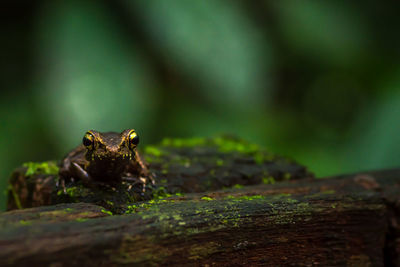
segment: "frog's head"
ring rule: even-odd
[[[103,165],[108,163],[118,164],[118,162],[125,162],[134,158],[135,154],[136,147],[139,142],[139,137],[136,132],[132,129],[128,129],[120,133],[110,132],[103,133],[92,130],[86,132],[83,138],[83,144],[87,150],[85,156],[87,161],[94,163],[102,163]]]

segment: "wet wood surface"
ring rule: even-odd
[[[241,188],[222,189],[209,192],[197,192],[138,203],[130,207],[126,214],[112,215],[102,207],[88,203],[71,203],[10,211],[0,214],[0,266],[98,266],[137,265],[141,266],[164,265],[231,266],[245,265],[294,266],[399,266],[399,224],[400,170],[395,169],[318,179],[305,178],[270,184],[247,185]]]

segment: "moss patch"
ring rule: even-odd
[[[204,192],[233,187],[239,189],[246,185],[251,185],[263,183],[268,184],[273,184],[278,181],[312,176],[304,167],[299,165],[292,161],[264,150],[257,145],[248,142],[242,139],[230,136],[220,136],[213,138],[196,138],[176,139],[166,138],[158,145],[150,146],[145,149],[145,158],[150,164],[150,170],[156,174],[156,181],[159,186],[163,180],[162,186],[166,189],[166,193],[187,192]]]
[[[57,175],[59,170],[58,166],[57,165],[54,161],[48,161],[44,162],[27,162],[22,165],[27,168],[25,175],[28,176],[36,175],[40,174],[49,175]]]

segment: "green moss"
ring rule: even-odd
[[[300,203],[296,206],[301,209],[306,209],[310,208],[310,207],[309,203],[305,202],[301,202],[303,203]]]
[[[86,197],[90,194],[94,194],[93,193],[90,189],[85,187],[81,185],[76,185],[78,186],[74,186],[68,187],[64,190],[66,191],[60,189],[60,190],[57,191],[57,196],[63,197],[61,196],[65,194],[71,198],[71,200],[77,202],[82,197]]]
[[[165,203],[171,203],[175,202],[174,200],[170,199],[152,199],[152,200],[145,202],[128,205],[127,204],[127,209],[125,212],[125,214],[129,214],[141,212],[145,210],[152,209],[150,208],[156,207],[160,204]]]
[[[327,191],[323,191],[320,193],[326,195],[330,194],[334,194],[337,192],[334,190],[325,190]]]
[[[16,192],[14,188],[10,183],[8,186],[8,189],[11,193],[13,197],[15,204],[16,205],[18,209],[22,209],[23,208],[21,204],[21,202],[19,196]]]
[[[22,165],[27,168],[25,175],[28,176],[36,175],[41,174],[50,175],[54,175],[58,174],[59,169],[55,162],[51,161],[48,161],[44,162],[27,162]]]
[[[300,202],[298,200],[290,198],[287,198],[285,201],[288,203],[295,203]]]
[[[266,160],[264,155],[261,153],[256,153],[255,152],[254,159],[257,164],[261,164],[264,163],[265,159]]]
[[[171,162],[177,163],[181,165],[183,165],[187,167],[189,167],[190,166],[192,162],[190,158],[182,157],[177,157]]]
[[[155,146],[147,146],[145,149],[145,153],[149,155],[152,155],[156,157],[159,157],[163,155],[163,153],[160,149]]]
[[[123,237],[120,244],[119,248],[104,251],[104,253],[109,255],[112,263],[111,266],[117,265],[138,266],[159,266],[163,259],[171,255],[171,251],[155,242],[152,238],[148,238],[144,236],[138,235],[134,235],[132,236],[127,233]],[[136,244],[143,244],[138,251]]]
[[[318,198],[322,197],[326,195],[334,194],[337,192],[334,190],[327,190],[319,192],[312,194],[311,194],[305,197],[310,198]]]
[[[270,218],[274,223],[279,224],[295,224],[298,220],[304,221],[308,221],[312,219],[311,214],[312,216],[312,209],[308,203],[304,202],[303,202],[294,206],[294,212],[295,216],[294,217],[292,213],[288,213],[283,210],[283,212],[281,212],[280,207],[275,207],[272,211],[272,215]],[[298,202],[297,200],[293,201],[293,199],[289,199],[284,202],[291,204],[299,203]]]
[[[196,138],[198,137],[181,139],[177,138],[166,138],[162,140],[161,145],[164,146],[180,148],[183,147],[206,146],[213,146],[217,147],[218,151],[226,153],[236,152],[253,156],[255,161],[258,163],[263,163],[264,161],[273,159],[275,156],[271,154],[263,152],[258,145],[250,143],[238,138],[223,136],[212,138]],[[145,150],[146,153],[153,155],[158,156],[162,155],[157,147],[151,147]],[[217,159],[216,166],[222,166],[225,162],[221,159]]]
[[[42,217],[56,217],[63,216],[68,212],[65,209],[63,210],[58,210],[44,211],[39,213],[39,216]]]
[[[261,199],[265,198],[265,196],[259,195],[243,195],[245,196],[241,196],[234,199],[239,200],[250,201],[256,199]]]
[[[168,197],[170,197],[173,195],[169,193],[168,193],[166,188],[162,186],[158,186],[160,187],[155,188],[152,192],[153,199],[160,199]]]
[[[66,208],[65,211],[68,212],[72,212],[74,210],[71,208]]]
[[[280,198],[289,197],[292,195],[289,193],[280,193],[282,194],[274,195],[273,198],[277,199],[275,198]]]
[[[188,258],[188,259],[193,260],[197,260],[208,257],[210,255],[219,251],[220,247],[219,244],[216,243],[211,241],[212,242],[208,242],[205,244],[195,244],[191,246],[188,252],[189,253]]]
[[[252,156],[254,160],[257,164],[261,164],[266,161],[270,161],[274,159],[275,155],[268,153],[262,150],[257,144],[253,144],[245,141],[241,139],[229,137],[217,137],[212,139],[211,143],[216,146],[217,146],[219,151],[225,153],[229,153],[236,152]]]
[[[77,218],[76,221],[79,222],[84,222],[88,220],[87,218]]]
[[[223,166],[224,164],[224,160],[220,159],[217,159],[216,161],[216,165],[219,166]]]
[[[70,187],[66,189],[66,193],[71,197],[73,197],[77,196],[79,191],[78,187]]]
[[[276,181],[275,180],[273,176],[265,176],[267,177],[263,177],[262,180],[263,184],[275,184]]]
[[[112,212],[105,209],[101,209],[101,212],[109,215],[113,215],[113,213]]]
[[[286,180],[290,180],[291,178],[291,173],[288,173],[288,172],[284,174],[283,179]]]
[[[202,200],[211,201],[215,199],[212,198],[207,196],[205,196],[200,199]]]
[[[33,223],[31,221],[25,220],[21,220],[18,222],[22,225],[30,225]]]
[[[206,139],[204,138],[199,138],[195,137],[193,138],[187,138],[183,139],[175,138],[165,138],[163,139],[161,144],[164,146],[179,147],[185,147],[202,146],[206,144]]]
[[[233,188],[238,189],[242,189],[244,186],[240,184],[235,184],[233,187]]]
[[[219,151],[227,153],[230,152],[238,152],[248,154],[254,153],[258,151],[259,151],[259,146],[255,144],[251,144],[246,142],[242,140],[232,138],[222,137],[217,137],[213,139],[213,143],[218,146],[219,150]]]

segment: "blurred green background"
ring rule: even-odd
[[[254,1],[211,0],[193,1],[184,0],[154,1],[44,1],[5,1],[1,9],[0,114],[0,188],[5,191],[8,177],[13,168],[26,161],[40,161],[60,158],[80,142],[85,130],[118,131],[133,127],[140,133],[142,144],[156,143],[165,137],[211,136],[222,133],[232,133],[279,153],[296,159],[307,166],[319,176],[324,176],[400,165],[400,89],[400,41],[398,13],[400,2],[391,0],[381,4],[375,1],[352,2],[343,0],[329,1]],[[0,200],[4,209],[4,194]]]

